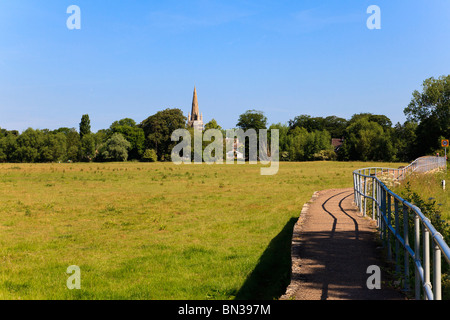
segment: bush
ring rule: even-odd
[[[142,161],[147,162],[156,162],[157,160],[157,155],[155,150],[153,149],[146,149],[142,157]]]

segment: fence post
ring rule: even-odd
[[[409,212],[407,206],[403,204],[403,208],[404,232],[405,249],[404,252],[404,269],[405,279],[404,288],[405,292],[410,290],[409,283],[409,278],[410,274],[409,269],[409,253],[407,249],[408,246],[409,248]]]
[[[388,195],[388,207],[387,214],[388,226],[391,225],[391,209],[392,211],[391,197],[392,196]],[[387,241],[388,245],[388,260],[390,261],[392,260],[392,256],[391,239],[391,232],[388,231],[388,237]],[[395,197],[394,199],[394,203],[396,201]]]
[[[385,244],[384,239],[385,241],[384,234],[384,223],[383,216],[385,215],[386,211],[386,196],[384,188],[380,186],[381,192],[381,207],[380,214],[378,218],[379,220],[380,238],[382,241],[384,246]]]
[[[429,232],[426,226],[424,224],[423,226],[424,230],[423,237],[424,235],[423,248],[424,252],[423,256],[424,266],[424,285],[430,285],[430,251],[429,236]],[[425,297],[427,301],[428,299],[427,295],[426,294]]]
[[[382,204],[381,184],[379,183],[378,182],[377,199],[378,204],[377,213],[377,227],[380,228],[380,220],[379,218],[381,213],[382,207],[381,208]]]
[[[372,194],[373,199],[372,204],[372,220],[375,220],[376,201],[375,199],[376,195],[376,177],[373,177],[372,187],[373,191],[372,189],[373,196]]]
[[[399,253],[399,244],[398,237],[400,233],[399,232],[399,205],[398,207],[399,202],[396,198],[395,200],[395,251],[396,269],[396,273],[400,273]]]
[[[438,245],[436,244],[435,243],[434,256],[434,281],[433,285],[434,299],[437,300],[442,300],[441,283],[442,279],[441,278],[441,251]]]
[[[367,179],[365,175],[364,180],[364,205],[363,216],[366,217],[366,213],[367,199],[366,197],[367,193]]]
[[[415,217],[415,254],[414,258],[415,262],[421,261],[420,260],[420,219],[418,214],[416,212]],[[416,300],[420,300],[421,296],[420,275],[416,262],[415,264],[415,296]]]

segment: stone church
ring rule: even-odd
[[[203,116],[199,111],[198,101],[196,89],[194,86],[193,100],[192,103],[192,109],[190,114],[188,114],[188,125],[189,127],[193,127],[195,129],[203,130],[204,126],[203,120]]]

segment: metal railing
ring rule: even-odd
[[[397,169],[383,168],[368,168],[356,170],[353,174],[355,197],[354,201],[363,215],[367,217],[368,201],[370,201],[372,219],[376,221],[380,233],[380,237],[387,251],[388,258],[391,262],[395,257],[396,273],[401,274],[403,269],[403,283],[405,291],[410,291],[410,261],[415,269],[415,298],[419,301],[422,297],[427,300],[442,300],[441,280],[441,265],[442,255],[450,265],[450,249],[441,234],[437,232],[429,219],[422,213],[421,209],[403,199],[398,195],[391,191],[387,185],[395,185],[412,173],[417,172],[422,173],[440,169],[446,169],[447,163],[445,157],[423,157],[416,160],[407,167]],[[431,282],[431,264],[433,264],[433,278]],[[413,242],[410,246],[410,234],[413,238]],[[430,258],[431,250],[433,254],[432,262]]]

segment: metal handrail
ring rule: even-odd
[[[416,160],[406,167],[397,169],[387,168],[370,168],[360,169],[353,172],[355,203],[363,215],[367,217],[367,199],[372,200],[372,219],[377,221],[381,239],[387,248],[388,254],[388,259],[393,260],[391,239],[395,241],[394,252],[396,263],[396,271],[400,273],[400,244],[403,248],[403,257],[404,289],[409,292],[409,258],[413,259],[415,267],[415,296],[417,300],[421,299],[422,291],[426,300],[442,300],[441,283],[441,260],[442,254],[450,265],[450,248],[444,239],[418,207],[405,200],[391,190],[381,179],[387,176],[391,178],[394,183],[403,180],[408,175],[414,172],[426,172],[447,168],[446,157],[423,157]],[[410,213],[414,214],[414,249],[409,245],[409,223]],[[430,248],[430,237],[433,245],[433,281],[430,280],[431,269]],[[400,215],[399,206],[402,205],[403,227],[399,225]],[[421,237],[423,254],[421,255]],[[394,204],[394,213],[392,210]]]

